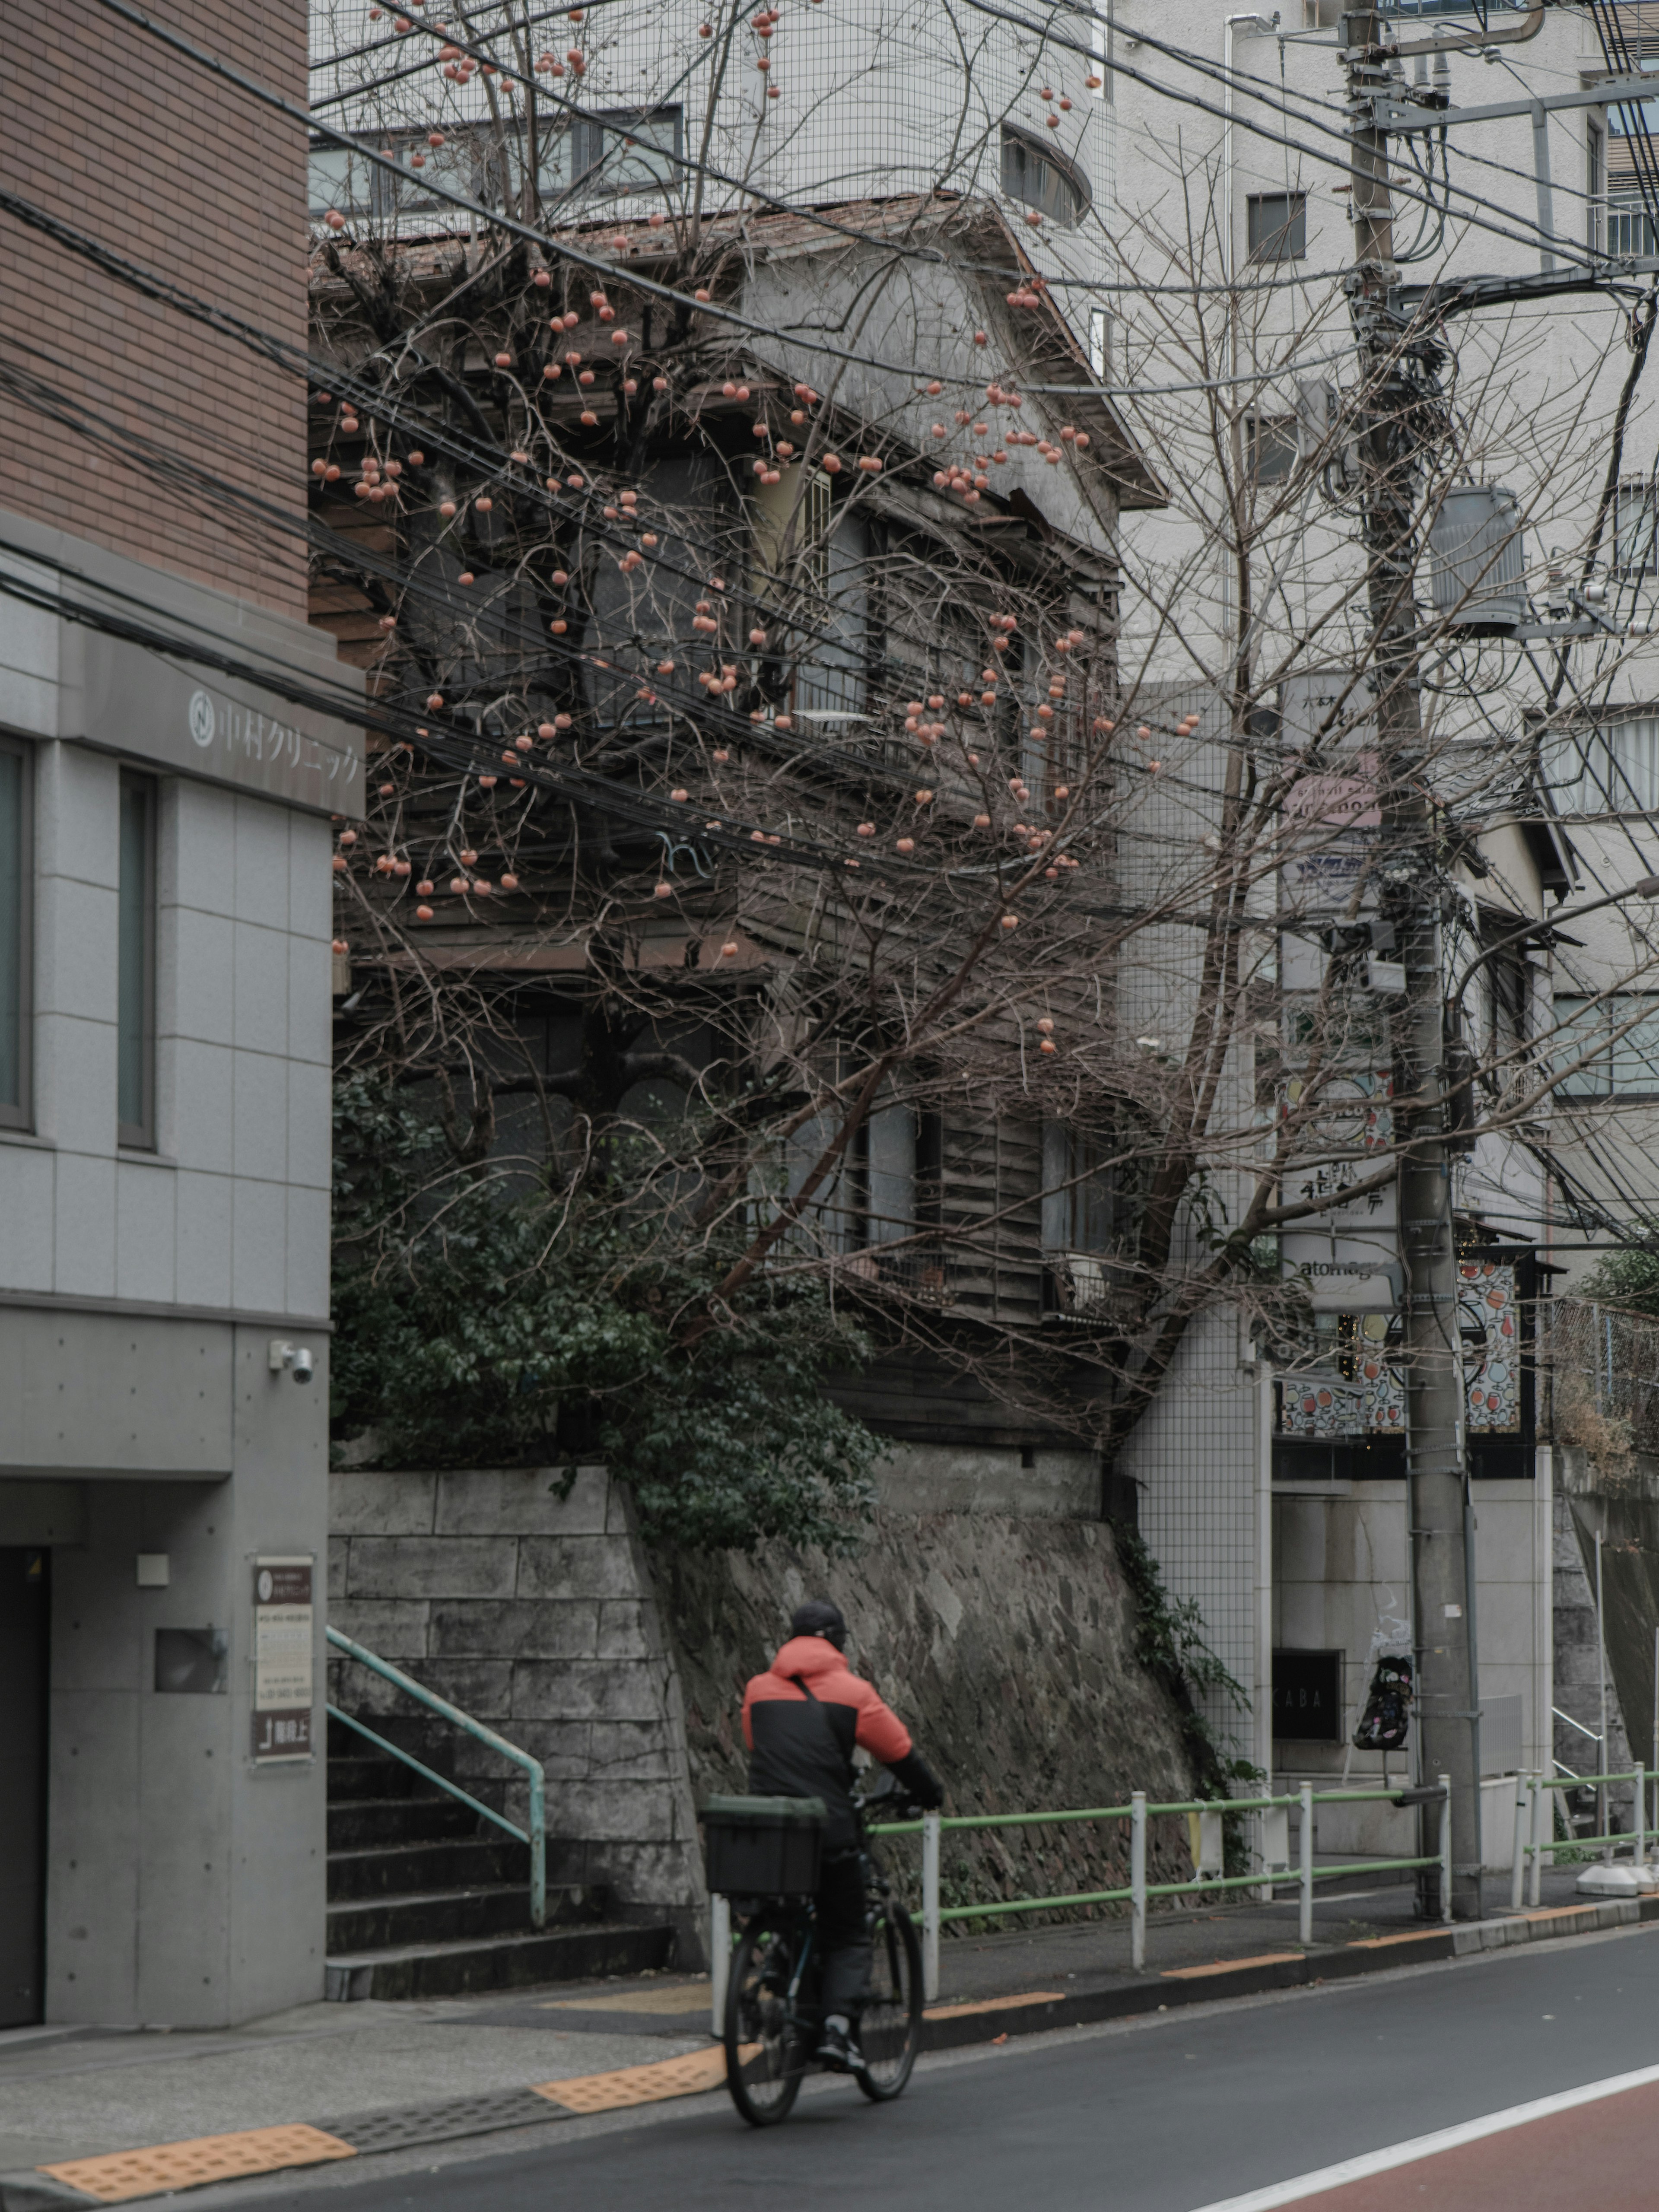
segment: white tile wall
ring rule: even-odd
[[[237,1055],[223,1043],[201,1043],[186,1036],[173,1042],[169,1049],[176,1103],[173,1114],[176,1153],[179,1166],[229,1175],[234,1168],[234,1069]]]
[[[228,1304],[231,1301],[234,1182],[227,1173],[194,1173],[182,1167],[177,1173],[177,1193],[175,1203],[178,1297],[180,1303],[204,1306]]]
[[[240,918],[232,925],[234,970],[234,1041],[240,1049],[286,1055],[288,1048],[288,992],[289,945],[285,928],[263,927],[251,920]],[[283,884],[284,908],[286,903],[286,880]]]
[[[115,1160],[86,1154],[68,1155],[59,1152],[56,1179],[54,1290],[75,1295],[110,1297],[115,1293]]]
[[[240,793],[234,802],[235,910],[240,919],[255,919],[272,928],[286,931],[289,921],[289,819],[286,810]]]
[[[240,1050],[233,1054],[234,1114],[233,1125],[233,1170],[239,1177],[279,1182],[286,1181],[288,1168],[288,1105],[289,1062],[273,1054]]]
[[[331,827],[264,800],[177,780],[165,781],[158,841],[157,1164],[115,1155],[115,954],[119,762],[79,746],[43,741],[36,756],[35,1137],[33,1143],[0,1134],[0,1287],[317,1316],[328,1310]]]
[[[224,1045],[231,1044],[234,1036],[234,980],[233,925],[224,917],[185,907],[176,909],[173,918],[175,979],[173,1014],[177,1035]]]
[[[46,1147],[9,1143],[0,1146],[0,1250],[3,1250],[7,1287],[50,1291],[54,1277],[54,1154]]]
[[[150,1164],[124,1158],[116,1169],[116,1224],[115,1296],[123,1298],[168,1303],[174,1298],[176,1171],[170,1164]]]
[[[232,1297],[234,1304],[246,1310],[274,1312],[285,1310],[287,1262],[286,1190],[280,1182],[261,1182],[238,1176],[233,1182]]]

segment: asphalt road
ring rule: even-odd
[[[722,2212],[765,2196],[804,2210],[827,2202],[901,2203],[910,2212],[1191,2212],[1409,2139],[1659,2063],[1659,1927],[1551,1944],[1255,2002],[1236,2002],[927,2060],[898,2104],[871,2108],[849,2083],[813,2081],[785,2126],[755,2133],[713,2097],[601,2132],[548,2136],[543,2146],[504,2155],[461,2151],[422,2172],[331,2169],[325,2192],[333,2212]],[[1310,2212],[1371,2212],[1375,2205],[1431,2204],[1440,2212],[1547,2203],[1554,2212],[1645,2199],[1625,2178],[1638,2154],[1649,2172],[1658,2097],[1640,2088],[1451,2153],[1443,2163],[1305,2198]],[[258,2190],[259,2212],[324,2212],[313,2189]]]

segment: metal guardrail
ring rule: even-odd
[[[1647,1857],[1646,1796],[1649,1777],[1646,1768],[1639,1763],[1627,1772],[1557,1776],[1532,1773],[1516,1775],[1511,1910],[1522,1909],[1523,1881],[1529,1874],[1529,1904],[1535,1909],[1541,1901],[1541,1871],[1546,1857],[1555,1865],[1558,1855],[1571,1861],[1581,1852],[1600,1849],[1605,1860],[1611,1860],[1615,1849],[1629,1844],[1634,1864],[1642,1864]],[[1553,1819],[1547,1841],[1541,1832],[1549,1792],[1594,1786],[1601,1792],[1611,1784],[1632,1783],[1633,1828],[1630,1831],[1555,1839]]]
[[[1391,1789],[1318,1790],[1304,1783],[1294,1796],[1149,1803],[1144,1792],[1134,1792],[1127,1806],[975,1816],[945,1816],[931,1812],[918,1820],[872,1825],[872,1836],[919,1834],[922,1837],[922,1925],[925,1993],[930,2001],[938,1995],[940,1929],[952,1922],[1123,1902],[1131,1905],[1131,1964],[1137,1972],[1145,1967],[1148,1900],[1253,1888],[1267,1892],[1295,1886],[1300,1893],[1299,1940],[1310,1945],[1316,1883],[1367,1873],[1439,1868],[1442,1919],[1449,1922],[1452,1863],[1449,1779],[1443,1775],[1429,1796],[1413,1793],[1416,1802],[1439,1802],[1438,1850],[1428,1856],[1374,1859],[1316,1868],[1314,1862],[1315,1809],[1318,1805],[1400,1801],[1403,1792]],[[940,1850],[944,1832],[1121,1820],[1130,1822],[1129,1885],[1110,1889],[941,1907]],[[1239,1814],[1282,1809],[1298,1813],[1298,1863],[1294,1870],[1264,1869],[1243,1875],[1202,1875],[1183,1882],[1149,1883],[1146,1879],[1146,1824],[1149,1817]]]
[[[331,1704],[325,1707],[329,1714],[530,1848],[530,1905],[532,1926],[543,1928],[546,1916],[545,1778],[542,1763],[331,1626],[325,1630],[328,1644],[401,1690],[432,1712],[526,1771],[529,1782],[529,1826],[527,1832],[360,1721]]]

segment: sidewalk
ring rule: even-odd
[[[0,2033],[0,2212],[120,2202],[184,2186],[553,2121],[720,2087],[724,2062],[710,2035],[708,1978],[654,1975],[453,2000],[312,2005],[232,2031],[194,2033],[37,2028]],[[1131,1972],[1127,1920],[1079,1923],[948,1940],[942,1945],[940,1998],[930,2010],[926,2046],[937,2048],[1383,1968],[1523,1940],[1632,1923],[1644,1915],[1635,1902],[1571,1909],[1574,1870],[1546,1873],[1543,1917],[1509,1921],[1507,1881],[1487,1900],[1504,1917],[1449,1931],[1415,1921],[1411,1887],[1342,1888],[1316,1902],[1312,1950],[1299,1946],[1296,1901],[1155,1915],[1149,1925],[1146,1972]]]

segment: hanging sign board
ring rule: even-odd
[[[252,1757],[259,1764],[309,1759],[313,1752],[314,1559],[307,1556],[257,1558],[253,1563],[254,1632],[253,1637]]]

